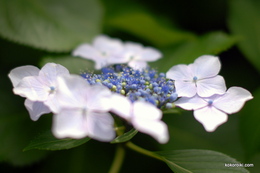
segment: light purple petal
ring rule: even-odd
[[[92,46],[88,44],[83,44],[79,46],[72,52],[73,57],[74,56],[78,56],[86,59],[94,60],[95,58],[100,56],[100,51],[95,48]]]
[[[103,51],[109,53],[109,54],[121,51],[123,48],[123,44],[121,40],[117,39],[111,38],[105,35],[101,35],[97,37],[96,37],[93,43],[93,46],[97,49],[102,52]]]
[[[133,104],[133,119],[137,119],[141,121],[152,120],[157,120],[161,119],[162,115],[162,111],[152,104],[147,102],[141,101],[135,101]]]
[[[50,113],[51,111],[43,102],[33,101],[32,101],[28,99],[26,99],[24,104],[29,113],[30,117],[33,121],[37,121],[39,119],[41,115]]]
[[[53,120],[52,131],[55,137],[60,138],[66,138],[66,137],[78,139],[86,137],[88,134],[87,127],[86,116],[85,112],[81,109],[63,109],[57,114],[53,115]]]
[[[103,86],[95,85],[94,85],[86,88],[86,95],[85,100],[86,98],[86,104],[89,109],[99,111],[107,111],[111,109],[111,101],[110,101],[112,93],[111,92],[109,89]]]
[[[221,66],[220,62],[218,57],[209,55],[204,55],[202,56],[201,56],[195,60],[191,67],[193,74],[199,79],[207,78],[209,77],[213,77],[217,75],[219,73]]]
[[[186,110],[194,110],[199,109],[208,105],[208,102],[206,101],[202,98],[197,95],[194,95],[196,96],[190,98],[188,97],[182,97],[178,99],[178,100],[174,102],[175,105],[182,108]]]
[[[142,52],[140,53],[140,57],[139,55],[140,60],[145,61],[149,61],[147,62],[151,61],[155,61],[162,57],[161,51],[160,53],[159,51],[155,49],[150,47],[145,47],[147,48],[144,48]]]
[[[87,128],[89,133],[89,137],[103,142],[107,142],[111,141],[115,138],[114,121],[113,117],[108,113],[102,113],[92,112],[88,112],[87,117]]]
[[[223,77],[219,75],[216,76],[211,78],[210,78],[199,80],[197,82],[197,92],[199,96],[204,97],[209,97],[215,94],[224,94],[226,90],[226,88],[225,81]]]
[[[150,135],[155,138],[158,142],[162,143],[166,143],[167,142],[169,138],[167,125],[165,123],[160,120],[162,116],[162,111],[153,105],[149,103],[142,101],[137,101],[133,103],[133,114],[132,121],[131,121],[134,127],[139,131]]]
[[[175,83],[176,93],[177,93],[179,97],[194,97],[192,96],[196,95],[197,90],[196,86],[194,82],[192,82],[186,81],[188,82],[182,81],[175,81]]]
[[[51,86],[55,86],[56,85],[56,81],[58,76],[69,75],[69,71],[63,66],[58,64],[52,63],[47,63],[47,64],[43,66],[39,73],[39,77],[41,77],[46,83],[47,84]]]
[[[219,110],[212,106],[208,106],[194,111],[194,115],[195,119],[201,123],[204,127],[206,131],[211,132],[215,131],[217,127],[226,122],[228,118],[228,116],[223,112]]]
[[[44,84],[41,79],[41,78],[33,76],[29,76],[24,78],[23,79],[13,90],[15,94],[28,98],[29,100],[36,101],[43,101],[47,100],[49,93],[49,87]]]
[[[132,108],[132,104],[130,100],[126,97],[118,94],[113,94],[111,97],[111,107],[112,105],[111,111],[121,117],[125,119],[130,120],[132,114],[131,113]]]
[[[61,105],[60,105],[58,100],[56,94],[50,94],[47,100],[43,102],[45,103],[44,104],[52,111],[50,112],[57,113],[58,113],[61,108],[62,108]]]
[[[76,107],[80,108],[88,106],[87,105],[86,98],[88,93],[87,92],[87,88],[90,87],[86,80],[85,80],[81,77],[77,75],[69,75],[71,76],[66,76],[58,77],[57,82],[58,88],[56,94],[56,99],[58,100],[59,104],[59,106],[64,107],[68,107],[72,108]]]
[[[245,102],[253,98],[250,92],[243,88],[239,87],[230,87],[225,94],[214,101],[213,104],[215,107],[229,114],[235,113],[239,111],[244,106]]]
[[[147,62],[143,61],[138,61],[132,60],[134,61],[130,61],[128,64],[129,66],[136,70],[141,70],[146,68],[147,66]]]
[[[16,87],[21,80],[25,77],[32,76],[38,76],[40,70],[37,67],[29,65],[25,65],[27,66],[23,66],[15,68],[12,70],[11,71],[8,76],[9,76],[10,79],[14,87]]]
[[[194,76],[192,73],[190,69],[190,65],[188,66],[189,65],[179,64],[181,65],[176,65],[169,69],[167,73],[166,72],[166,77],[170,79],[172,79],[177,81],[181,80],[179,81],[192,81]]]
[[[133,120],[133,124],[136,129],[141,132],[149,135],[156,139],[159,143],[164,143],[168,142],[169,138],[168,130],[167,126],[164,122],[157,120],[159,121],[153,121],[149,120],[145,121],[135,120],[134,122]]]

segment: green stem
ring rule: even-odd
[[[150,151],[140,147],[129,141],[130,142],[125,143],[126,146],[131,149],[135,151],[148,156],[162,161],[166,161],[165,160],[153,152]]]
[[[120,170],[125,156],[125,148],[121,145],[123,144],[118,144],[116,148],[115,156],[112,164],[110,168],[109,173],[119,173]]]

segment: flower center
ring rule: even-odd
[[[194,83],[195,82],[198,80],[197,76],[194,76],[193,79]]]
[[[49,93],[52,94],[55,92],[55,87],[54,86],[50,86],[49,89],[50,89]]]
[[[208,103],[209,107],[210,106],[213,104],[213,100],[209,100]]]

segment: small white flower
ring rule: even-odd
[[[204,127],[206,131],[210,132],[215,131],[216,128],[220,125],[226,122],[228,118],[227,114],[232,114],[237,112],[242,108],[246,101],[247,101],[253,98],[250,92],[240,87],[232,87],[227,90],[225,94],[221,95],[217,95],[217,94],[210,97],[200,97],[196,94],[195,96],[190,98],[186,97],[181,98],[175,102],[175,105],[180,107],[186,110],[194,110],[194,116]]]
[[[147,102],[143,101],[136,101],[133,103],[127,98],[123,96],[116,94],[114,94],[111,100],[112,104],[112,107],[111,111],[115,113],[119,116],[127,120],[132,124],[134,128],[143,133],[149,134],[159,142],[162,143],[166,143],[169,139],[168,129],[166,124],[162,121],[161,122],[162,114],[161,110],[157,108],[153,105]]]
[[[151,47],[144,47],[143,45],[136,43],[131,42],[127,42],[126,44],[125,42],[124,52],[122,53],[124,58],[128,60],[128,65],[134,69],[137,70],[141,70],[147,67],[147,62],[155,61],[161,58],[162,56],[161,52]]]
[[[31,66],[26,66],[18,67],[12,70],[8,76],[9,76],[14,87],[13,90],[14,93],[23,97],[27,98],[25,101],[25,105],[29,113],[32,120],[36,121],[42,114],[46,113],[50,113],[50,111],[57,111],[56,104],[54,100],[56,91],[56,80],[58,76],[64,75],[68,75],[69,71],[64,67],[60,65],[53,63],[47,63],[40,71],[37,67]]]
[[[220,61],[219,61],[218,57],[208,55],[204,55],[196,59],[193,64],[186,65],[182,64],[174,66],[166,73],[166,77],[175,80],[176,91],[180,97],[193,97],[196,93],[202,97],[207,97],[211,96],[215,94],[224,94],[226,90],[226,87],[224,79],[222,76],[218,75],[221,67]]]
[[[122,58],[120,55],[124,47],[122,42],[120,40],[116,39],[108,38],[110,37],[103,35],[97,36],[94,40],[92,45],[88,44],[83,44],[76,48],[73,52],[73,56],[77,56],[88,59],[93,60],[95,63],[95,68],[98,69],[102,69],[100,68],[113,64],[124,63],[128,60]]]
[[[110,110],[111,104],[110,100],[111,92],[109,89],[103,86],[90,86],[82,77],[78,76],[71,75],[58,78],[58,83],[57,100],[60,110],[53,116],[53,125],[52,130],[54,135],[58,138],[64,138],[68,137],[77,139],[87,137],[87,136],[100,141],[110,141],[114,139],[115,135],[114,126],[113,128],[114,121],[113,117],[107,112]]]

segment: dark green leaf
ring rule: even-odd
[[[191,63],[198,57],[202,55],[208,54],[215,55],[231,47],[236,42],[236,38],[228,35],[222,32],[213,32],[205,35],[194,40],[183,43],[177,46],[171,46],[166,48],[162,50],[164,54],[164,57],[158,61],[151,64],[153,64],[157,67],[162,71],[166,71],[168,70],[173,66],[182,63],[187,64]]]
[[[117,137],[112,141],[110,142],[113,143],[119,143],[126,142],[132,139],[138,132],[137,130],[133,128],[134,129],[132,129],[129,131],[125,133],[124,134]]]
[[[162,157],[165,161],[165,163],[169,166],[171,170],[177,173],[220,173],[218,172],[225,173],[249,173],[246,169],[241,166],[232,166],[230,167],[226,165],[231,164],[240,164],[239,162],[232,158],[224,154],[218,152],[207,150],[202,150],[191,149],[187,150],[183,150],[167,151],[157,152],[158,155]]]
[[[240,128],[240,132],[241,130],[243,144],[248,156],[251,157],[260,151],[260,125],[259,127],[260,121],[260,105],[259,107],[260,99],[260,88],[253,93],[254,99],[248,102],[245,106],[243,110],[239,113],[241,115]]]
[[[82,72],[90,72],[94,71],[94,64],[92,61],[85,59],[77,57],[68,56],[64,56],[54,57],[48,56],[50,57],[44,57],[42,61],[40,63],[41,66],[43,66],[47,63],[52,62],[63,65],[64,66],[72,73],[78,74]]]
[[[64,1],[56,0],[0,0],[0,35],[7,39],[23,44],[50,51],[69,51],[71,50],[83,42],[89,42],[96,35],[100,32],[101,15],[102,11],[99,3],[95,0],[62,0]]]
[[[142,11],[132,11],[130,12],[117,15],[116,15],[110,18],[107,22],[108,25],[124,31],[128,32],[146,40],[157,46],[163,46],[187,40],[191,40],[195,37],[192,33],[186,32],[164,25],[157,19],[148,13],[146,11],[146,13]]]
[[[230,30],[236,35],[240,37],[240,39],[238,45],[241,50],[245,55],[260,72],[260,36],[259,38],[260,32],[260,1],[252,0],[232,0],[230,4],[230,11],[229,18],[228,22]]]
[[[46,132],[39,135],[33,140],[30,143],[25,149],[24,147],[24,151],[35,149],[46,150],[61,150],[73,148],[81,145],[89,141],[91,139],[87,137],[82,139],[69,139],[71,138],[59,139],[55,138],[52,134],[50,130]]]

